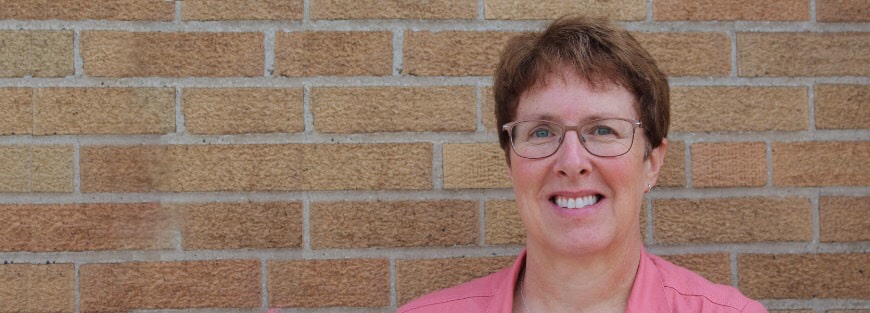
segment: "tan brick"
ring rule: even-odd
[[[342,248],[392,247],[438,246],[467,245],[475,244],[479,237],[478,206],[476,201],[445,200],[441,201],[345,202],[313,203],[311,210],[311,247],[317,249]]]
[[[481,119],[485,129],[487,132],[496,133],[503,131],[498,127],[495,115],[495,102],[493,89],[491,87],[487,87],[482,89],[481,95],[482,99],[482,107],[481,109],[482,115]]]
[[[298,202],[282,203],[275,202],[271,203],[206,203],[179,205],[183,209],[182,236],[184,250],[215,249],[245,249],[268,248],[297,248],[302,246],[302,204]]]
[[[197,145],[173,146],[169,148],[170,169],[164,179],[166,190],[179,192],[192,191],[228,191],[281,190],[297,190],[304,189],[307,175],[317,172],[316,168],[306,167],[307,160],[306,145]]]
[[[418,31],[418,32],[404,32],[404,65],[403,74],[413,76],[489,76],[493,74],[501,51],[509,39],[518,33],[504,32],[475,32],[453,31],[438,32]]]
[[[779,299],[852,298],[865,298],[870,292],[870,284],[866,278],[866,268],[870,261],[870,254],[747,254],[738,256],[739,285],[742,292],[750,298]]]
[[[809,2],[800,0],[778,0],[761,2],[749,0],[741,0],[724,2],[711,0],[698,1],[686,0],[659,0],[653,2],[653,19],[659,21],[679,21],[683,20],[696,21],[750,20],[771,21],[804,21],[809,20],[810,14]]]
[[[0,266],[0,281],[5,285],[0,294],[0,313],[48,312],[57,313],[74,311],[74,264],[52,264],[48,265],[26,264],[5,264]]]
[[[778,241],[810,241],[812,237],[812,217],[810,203],[807,199],[795,197],[787,198],[761,198],[746,197],[742,198],[692,199],[666,199],[653,201],[653,222],[655,242],[666,244],[701,243],[736,243]]]
[[[477,1],[471,0],[441,0],[419,1],[365,1],[343,0],[320,0],[311,2],[311,18],[316,20],[323,19],[472,19],[477,17]]]
[[[674,255],[660,256],[663,258],[675,264],[686,268],[702,276],[712,282],[727,285],[731,285],[730,256],[726,253],[716,253],[714,254],[694,254]]]
[[[0,31],[0,42],[4,42],[0,49],[0,77],[18,77],[22,76],[45,77],[65,77],[74,73],[73,62],[73,31]]]
[[[760,142],[740,142],[738,143],[697,143],[692,145],[692,169],[693,187],[734,187],[765,186],[767,179],[766,143]]]
[[[392,74],[393,55],[392,48],[392,33],[383,31],[375,32],[352,31],[348,32],[296,32],[276,34],[275,45],[275,68],[278,75],[295,77],[302,76],[387,76]]]
[[[731,63],[730,58],[731,45],[728,36],[722,33],[651,33],[633,32],[632,34],[643,47],[652,55],[660,69],[668,76],[726,76],[730,74]]]
[[[112,0],[106,0],[97,2],[84,0],[68,0],[64,1],[42,0],[19,1],[15,0],[0,0],[0,7],[5,8],[0,14],[0,19],[35,20],[48,20],[52,19],[67,20],[92,20],[153,21],[173,21],[175,6],[173,2],[167,1]]]
[[[80,169],[81,191],[85,193],[94,192],[144,192],[166,190],[164,175],[168,175],[169,163],[166,146],[82,146],[80,150]]]
[[[815,96],[815,121],[817,129],[831,129],[870,128],[870,93],[870,86],[866,85],[817,85],[814,92]]]
[[[836,185],[865,186],[870,185],[870,166],[866,157],[870,154],[870,142],[864,141],[856,142],[809,142],[773,143],[772,149],[773,175],[773,184],[777,186],[832,186]]]
[[[290,1],[284,0],[183,0],[182,3],[181,15],[183,20],[195,20],[199,21],[226,20],[301,20],[303,13],[303,0],[294,0]]]
[[[681,141],[669,141],[666,150],[664,162],[660,170],[656,185],[656,186],[671,187],[685,187],[687,183],[685,172],[685,155],[686,153],[685,142]]]
[[[816,20],[820,22],[866,22],[870,21],[870,3],[863,0],[816,0]]]
[[[0,159],[4,160],[0,165],[0,192],[72,192],[73,166],[73,146],[28,146],[12,145],[0,147]]]
[[[81,312],[113,312],[143,309],[216,308],[254,308],[260,306],[261,264],[256,260],[223,260],[219,261],[198,261],[176,262],[85,264],[80,267],[80,297]]]
[[[163,208],[157,203],[132,203],[126,204],[108,203],[106,204],[39,204],[5,205],[0,206],[0,237],[5,238],[0,244],[0,251],[30,251],[39,252],[62,251],[131,250],[170,249],[174,247],[173,238],[177,232],[172,212]]]
[[[870,197],[842,197],[822,196],[819,201],[820,219],[820,234],[822,242],[853,241],[870,241],[870,220],[866,217],[868,212],[870,212]]]
[[[189,88],[182,91],[182,111],[184,115],[186,131],[195,134],[233,134],[256,133],[290,133],[303,131],[303,90],[299,88]]]
[[[264,66],[263,34],[227,32],[221,33],[199,32],[133,32],[111,31],[86,31],[81,34],[81,54],[84,64],[84,71],[87,76],[108,77],[139,77],[143,76],[182,77],[196,76],[215,77],[252,77],[263,76]]]
[[[489,257],[485,258],[463,258],[420,260],[396,260],[396,286],[399,305],[433,291],[460,284],[496,272],[501,269],[510,266],[514,261],[516,257]]]
[[[310,146],[306,151],[305,160],[305,168],[309,169],[306,173],[306,188],[316,190],[373,189],[432,189],[432,144],[418,143],[408,144],[358,144],[336,145],[323,144]]]
[[[171,88],[38,88],[33,90],[34,116],[34,134],[41,135],[68,134],[161,134],[173,132],[175,128],[175,91]]]
[[[311,102],[315,128],[318,132],[335,133],[360,133],[416,131],[474,131],[476,127],[476,93],[473,87],[368,87],[366,88],[316,88],[312,91]]]
[[[0,147],[0,160],[4,160],[0,164],[0,192],[27,192],[31,191],[30,183],[32,175],[30,161],[32,157],[30,146],[13,145],[11,146],[4,146]]]
[[[636,21],[646,19],[646,2],[642,0],[627,0],[599,1],[585,0],[581,1],[559,0],[530,1],[514,0],[488,0],[484,2],[485,7],[484,11],[486,19],[530,19],[537,20],[557,18],[569,12],[579,13],[584,15],[606,17],[617,20],[627,20]]]
[[[490,245],[519,245],[525,243],[525,229],[516,207],[515,201],[511,200],[493,200],[486,202],[486,243]]]
[[[753,131],[792,130],[807,130],[809,126],[809,102],[806,88],[802,87],[677,87],[672,89],[671,97],[672,131],[677,132]]]
[[[870,76],[870,33],[738,33],[737,38],[738,60],[738,70],[739,76],[747,77],[772,76]]]
[[[342,259],[344,260],[284,261],[268,261],[268,275],[269,307],[309,307],[350,306],[372,307],[389,305],[390,299],[390,276],[389,261],[385,259]]]
[[[28,88],[0,88],[0,112],[4,112],[0,116],[0,135],[21,135],[32,134],[33,111],[31,98],[32,96],[32,89]],[[0,58],[1,63],[3,58]]]
[[[443,165],[444,188],[449,189],[478,188],[508,188],[512,186],[508,174],[508,167],[505,160],[505,153],[497,143],[475,143],[473,144],[443,144]]]

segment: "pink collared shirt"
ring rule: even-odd
[[[629,298],[626,313],[633,313],[767,313],[766,309],[758,302],[746,297],[733,287],[711,283],[702,277],[684,268],[680,267],[642,250],[641,258]],[[453,287],[435,292],[414,300],[398,309],[397,313],[508,313],[512,311],[514,287],[525,260],[525,251],[523,251],[512,266],[490,275]]]

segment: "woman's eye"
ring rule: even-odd
[[[539,129],[534,130],[533,135],[534,137],[539,138],[549,137],[552,134],[550,130],[546,129],[539,128]]]
[[[612,129],[608,127],[606,127],[600,126],[593,129],[592,134],[598,136],[604,136],[613,135],[614,133]]]

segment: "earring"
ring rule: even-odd
[[[645,192],[645,193],[649,193],[653,187],[651,184],[648,184],[648,188]]]

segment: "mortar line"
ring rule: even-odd
[[[311,244],[311,228],[310,217],[311,199],[308,193],[306,193],[302,201],[302,215],[303,237],[303,251],[312,251]]]
[[[693,184],[692,173],[693,172],[692,165],[692,152],[691,147],[696,140],[687,139],[683,140],[684,144],[684,148],[685,153],[683,163],[684,161],[684,166],[685,170],[684,172],[686,183],[685,189],[692,189]]]
[[[73,161],[72,159],[73,179],[72,183],[73,185],[73,193],[79,195],[81,194],[81,183],[80,160],[80,146],[78,142],[73,143]]]
[[[732,252],[730,253],[729,254],[729,262],[731,278],[731,285],[736,288],[739,288],[739,284],[738,261],[738,257],[736,252]]]
[[[725,34],[729,37],[730,51],[730,59],[731,65],[730,72],[730,76],[735,78],[739,78],[739,72],[738,63],[739,61],[738,56],[737,35],[734,30],[728,30]]]
[[[403,29],[396,29],[393,34],[392,43],[393,53],[392,76],[402,76],[403,68],[403,53],[404,31]]]
[[[814,24],[817,23],[816,0],[810,0],[809,3],[809,10],[810,8],[809,15],[810,13],[809,21]]]
[[[83,60],[81,54],[81,31],[76,28],[73,32],[74,35],[73,40],[73,46],[74,70],[73,77],[82,77],[84,74],[83,64]]]
[[[303,3],[303,14],[302,23],[303,25],[307,25],[311,23],[310,16],[310,4],[311,0],[304,0]]]
[[[180,23],[182,20],[182,7],[183,1],[175,1],[175,13],[174,22],[176,23]]]
[[[74,301],[73,305],[74,313],[80,313],[80,264],[74,262],[74,271],[73,275],[74,283],[74,287],[73,291],[74,295]]]
[[[653,22],[653,13],[654,15],[653,8],[653,0],[647,0],[646,3],[646,14],[645,21],[649,22]]]
[[[478,213],[479,219],[478,217],[479,227],[479,238],[478,243],[481,247],[486,245],[486,201],[483,199],[479,199],[478,208]]]
[[[274,77],[275,69],[275,48],[276,32],[274,28],[269,28],[264,31],[264,77]]]
[[[477,20],[481,21],[485,21],[486,20],[485,11],[485,0],[478,0],[477,3]]]
[[[175,133],[178,134],[186,134],[185,117],[182,108],[182,95],[183,91],[181,87],[175,87],[175,100],[174,98],[175,106],[175,124],[176,122]]]
[[[478,83],[475,87],[475,94],[476,98],[475,102],[476,110],[476,131],[485,133],[487,131],[486,127],[484,123],[483,108],[483,86]]]
[[[811,205],[812,223],[812,240],[809,248],[817,248],[821,242],[821,238],[820,211],[820,197],[819,193],[817,193],[808,199]]]
[[[397,309],[398,305],[397,286],[396,279],[397,281],[396,264],[396,257],[389,257],[389,285],[390,290],[389,297],[389,305],[392,310]]]
[[[267,260],[264,256],[260,259],[261,263],[261,308],[267,310],[269,309],[268,286],[268,275]]]
[[[809,124],[808,122],[810,132],[816,132],[815,104],[815,88],[816,84],[812,83],[807,87],[808,103],[808,112]]]
[[[654,216],[653,212],[654,208],[653,207],[653,203],[652,199],[646,198],[645,201],[645,209],[644,213],[647,217],[647,221],[645,226],[647,233],[646,243],[649,247],[655,243],[653,220]]]
[[[303,134],[311,134],[315,131],[314,128],[314,120],[313,114],[311,110],[310,100],[311,96],[311,88],[308,84],[303,87],[303,122],[304,126],[303,130]]]
[[[769,188],[773,187],[773,163],[772,159],[773,157],[772,144],[772,140],[765,140],[765,153],[766,169],[766,173],[767,177],[765,187]]]
[[[443,145],[440,143],[433,143],[432,145],[433,151],[432,156],[433,154],[432,163],[432,178],[433,190],[440,190],[444,189],[443,164]]]

